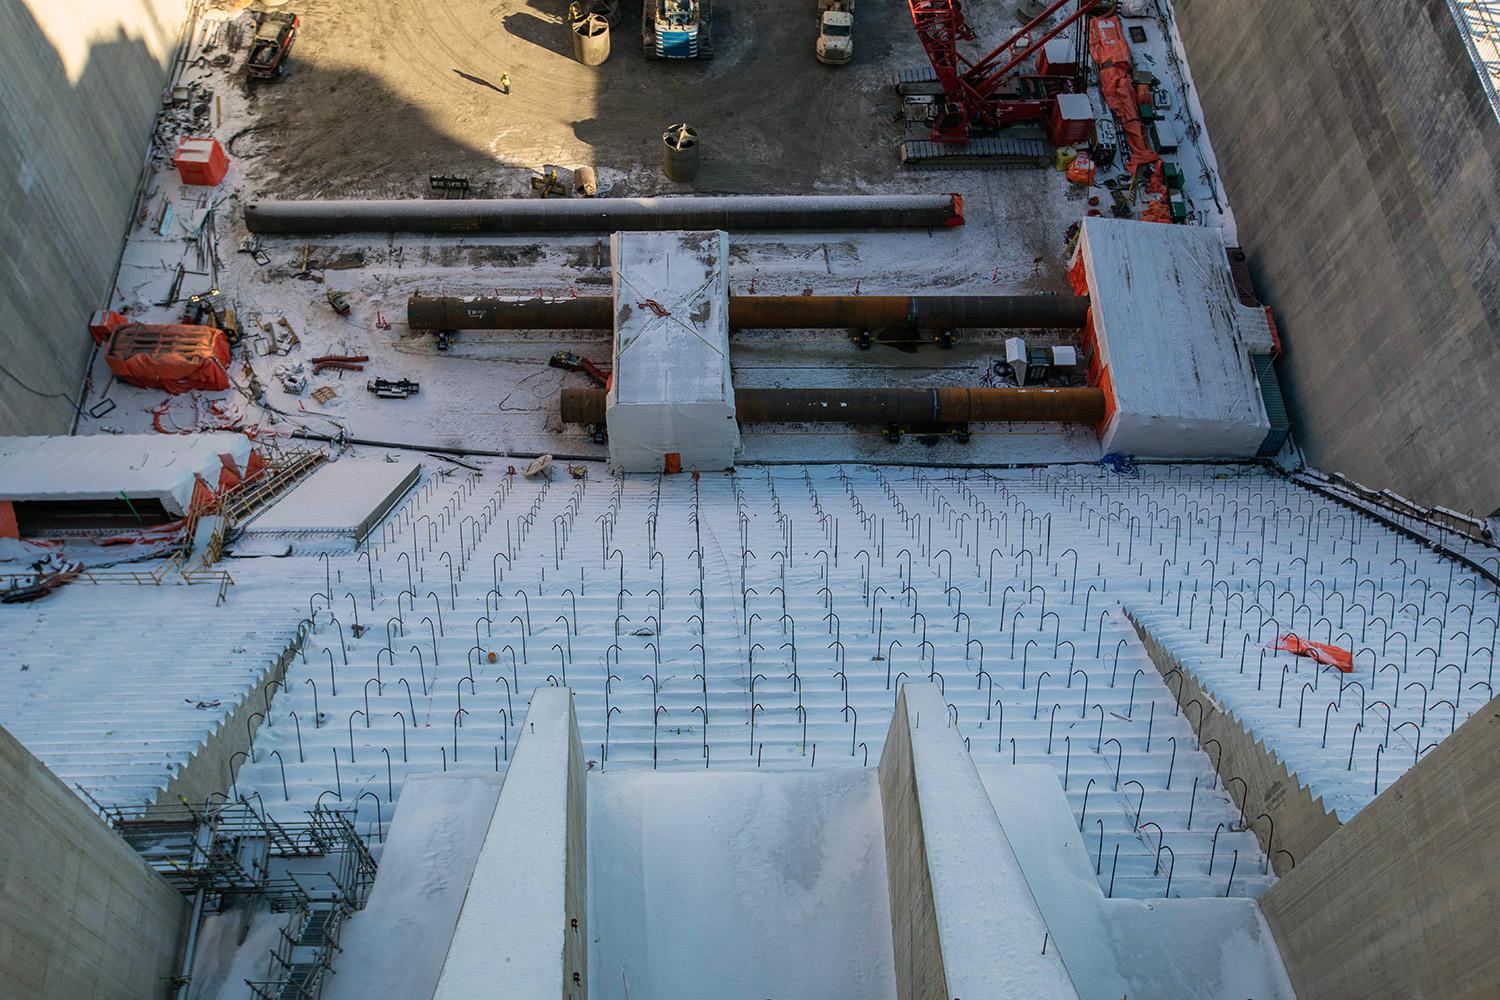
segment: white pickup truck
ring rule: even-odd
[[[852,35],[854,18],[854,0],[818,0],[818,19],[819,31],[816,46],[816,58],[825,64],[842,65],[851,61],[853,53]]]

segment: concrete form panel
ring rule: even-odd
[[[610,465],[624,472],[661,472],[666,454],[678,453],[683,469],[718,470],[732,466],[739,442],[729,361],[728,292],[728,237],[724,232],[615,233],[611,238],[615,313],[614,372],[607,397]]]
[[[898,990],[900,1000],[927,1000],[934,997],[1074,998],[1079,995],[1055,948],[1044,950],[1049,930],[957,728],[951,727],[948,707],[935,685],[910,683],[902,687],[880,765]]]
[[[469,1000],[479,996],[559,997],[565,1000],[587,1000],[586,799],[585,769],[570,690],[545,686],[535,691],[461,909],[434,996],[438,1000]]]

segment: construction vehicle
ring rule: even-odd
[[[815,50],[817,59],[824,64],[843,65],[851,61],[853,53],[852,33],[854,20],[854,0],[818,0],[818,25],[819,31]]]
[[[242,331],[234,308],[226,304],[219,289],[215,288],[206,293],[190,295],[184,322],[191,325],[207,325],[215,327],[223,331],[231,346],[239,345],[242,337]]]
[[[273,79],[280,76],[285,70],[285,62],[295,40],[300,22],[299,15],[283,12],[270,12],[259,15],[256,32],[252,39],[246,65],[247,75],[252,79]]]
[[[1043,121],[1051,114],[1059,94],[1082,91],[1082,63],[1049,60],[1047,44],[1087,16],[1110,11],[1114,5],[1090,0],[1053,0],[1044,10],[985,56],[973,60],[959,52],[959,43],[976,37],[963,15],[959,0],[907,0],[914,25],[932,68],[900,72],[896,84],[901,95],[937,95],[930,128],[930,140],[904,144],[915,150],[902,149],[904,162],[931,161],[961,167],[969,154],[990,161],[1014,155],[1018,165],[1045,164],[1051,153],[1044,140],[1004,139],[999,147],[993,141],[967,151],[972,140],[994,138],[999,131],[1014,123]],[[1071,3],[1076,7],[1049,26],[1047,22]]]
[[[644,0],[642,19],[642,38],[644,54],[649,58],[666,59],[710,59],[714,53],[710,28],[712,0]]]

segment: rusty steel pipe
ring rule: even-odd
[[[930,296],[730,296],[729,321],[731,329],[938,329],[1081,328],[1085,323],[1089,302],[1086,297],[1049,295],[1010,296],[994,295]],[[408,303],[408,324],[415,329],[549,329],[564,330],[611,329],[613,321],[612,300],[606,295],[553,300],[412,296]]]
[[[909,426],[979,422],[1057,422],[1096,423],[1104,417],[1106,396],[1099,388],[1023,388],[948,388],[926,389],[896,388],[865,389],[853,388],[739,388],[735,393],[737,419],[742,423],[833,422]],[[564,388],[561,394],[561,412],[564,423],[604,423],[606,418],[606,390]]]
[[[249,232],[270,235],[416,232],[478,234],[561,233],[609,233],[627,231],[723,230],[734,233],[753,231],[774,232],[956,227],[963,224],[963,198],[950,194],[754,196],[730,195],[686,198],[492,199],[438,200],[254,200],[244,206],[245,223]]]

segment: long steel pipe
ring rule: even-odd
[[[1099,388],[1024,388],[948,388],[926,389],[896,388],[863,389],[855,388],[740,388],[735,391],[736,418],[742,423],[833,422],[909,426],[994,421],[1095,423],[1105,416],[1105,395]],[[606,391],[598,388],[564,388],[561,394],[561,413],[564,423],[604,423],[606,418]]]
[[[1089,310],[1087,297],[1050,295],[1011,296],[991,295],[945,296],[792,296],[730,295],[729,322],[732,329],[900,329],[1082,328]],[[612,300],[606,295],[553,300],[412,296],[408,303],[408,324],[415,329],[610,329],[613,323]]]
[[[258,200],[245,205],[245,222],[251,232],[268,235],[413,232],[484,234],[543,233],[607,233],[632,230],[814,231],[945,227],[963,224],[962,198],[955,194],[931,195],[743,196],[644,198],[443,200],[314,200],[302,201]]]

